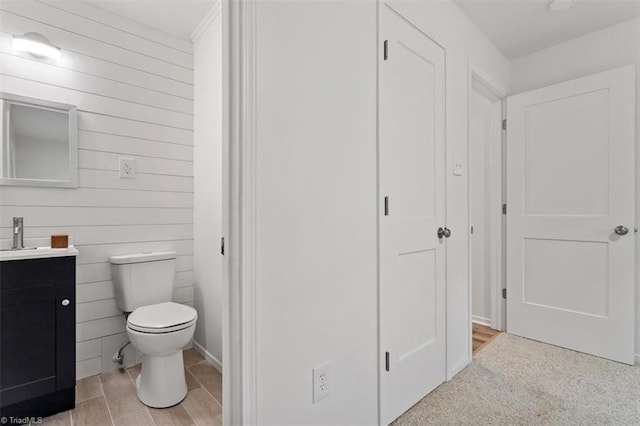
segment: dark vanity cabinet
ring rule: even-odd
[[[0,261],[0,414],[4,417],[44,417],[75,407],[75,256]]]

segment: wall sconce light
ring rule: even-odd
[[[20,36],[13,35],[13,47],[15,51],[19,51],[26,52],[38,58],[47,58],[56,60],[60,59],[61,53],[61,49],[55,45],[51,44],[47,38],[37,33],[30,32]]]

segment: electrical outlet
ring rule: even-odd
[[[315,403],[329,396],[329,378],[330,364],[331,363],[327,362],[323,364],[314,368],[313,369],[313,402]]]
[[[136,173],[135,174],[136,164],[135,159],[131,158],[119,157],[119,174],[120,178],[134,178]]]

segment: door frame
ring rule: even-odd
[[[242,424],[242,419],[246,418],[245,399],[243,395],[242,371],[243,350],[238,338],[242,333],[242,319],[239,314],[243,307],[239,298],[237,274],[239,258],[236,250],[241,246],[238,242],[238,226],[240,214],[240,195],[238,191],[239,177],[245,172],[241,165],[234,132],[236,128],[231,125],[230,113],[246,106],[240,102],[237,87],[238,83],[232,76],[236,75],[238,55],[240,50],[237,21],[245,22],[245,17],[239,18],[238,5],[230,6],[231,2],[216,0],[191,35],[191,40],[194,44],[213,22],[220,20],[221,28],[221,87],[222,91],[221,150],[221,239],[222,341],[222,359],[218,360],[214,358],[216,369],[222,370],[222,384],[225,403],[222,409],[223,424]],[[255,0],[246,0],[247,4]],[[231,81],[235,84],[232,90]],[[237,60],[233,64],[231,58]],[[232,26],[232,16],[235,20]],[[232,123],[237,127],[237,122]]]
[[[498,81],[476,64],[469,60],[468,65],[467,110],[467,211],[467,229],[471,236],[471,192],[470,171],[473,166],[470,154],[471,135],[470,130],[471,92],[477,91],[476,86],[481,87],[482,95],[500,103],[500,118],[496,125],[499,130],[500,140],[498,144],[494,144],[491,155],[496,165],[500,163],[499,178],[494,181],[491,191],[499,195],[500,203],[496,203],[490,210],[491,221],[494,225],[494,229],[490,236],[492,243],[492,258],[490,292],[491,327],[497,330],[506,330],[506,302],[502,297],[502,290],[505,286],[505,235],[506,220],[501,208],[506,199],[506,178],[505,174],[506,146],[506,130],[502,128],[502,120],[506,120],[506,101],[507,91]],[[469,343],[472,339],[472,299],[473,295],[472,258],[472,236],[468,240],[468,305]],[[472,345],[469,345],[469,359],[472,360]]]
[[[223,234],[226,238],[226,253],[223,257],[223,385],[224,404],[223,409],[223,425],[257,424],[257,385],[256,296],[256,228],[256,171],[257,135],[256,108],[257,72],[256,55],[257,51],[256,0],[222,1],[222,35],[223,51],[222,60],[223,82],[223,164],[228,166],[223,171],[223,203]]]

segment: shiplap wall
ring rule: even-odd
[[[11,239],[11,216],[23,216],[25,220],[25,239],[46,237],[54,233],[70,234],[80,253],[77,259],[77,377],[81,378],[115,369],[111,357],[127,339],[124,318],[116,305],[108,260],[110,255],[157,250],[174,250],[178,253],[174,300],[193,306],[193,47],[191,42],[178,39],[81,2],[61,2],[11,1],[3,0],[0,4],[0,91],[77,105],[79,122],[79,189],[0,187],[0,239]],[[37,31],[63,50],[59,62],[43,61],[12,52],[11,35]],[[137,174],[136,179],[121,179],[118,175],[118,159],[123,156],[136,158]],[[140,360],[130,345],[125,352],[125,362],[130,365]]]

